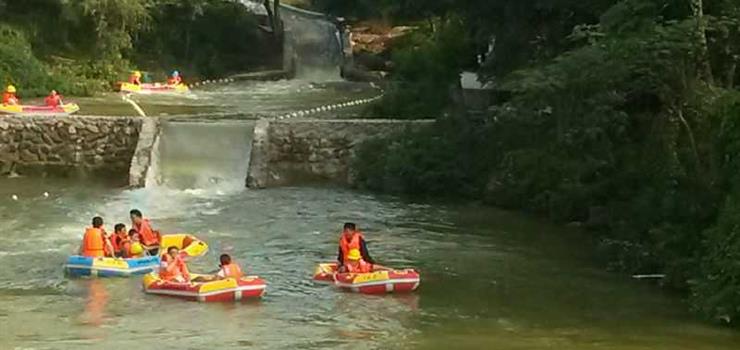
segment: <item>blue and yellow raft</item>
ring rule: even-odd
[[[96,258],[73,255],[68,258],[64,268],[65,273],[70,277],[126,277],[134,275],[142,275],[155,271],[158,267],[160,260],[159,256],[151,256],[127,259],[118,258],[102,257]],[[160,254],[164,252],[168,247],[174,246],[181,250],[181,254],[188,257],[195,257],[205,255],[208,250],[208,245],[194,236],[189,234],[172,234],[162,236],[160,250]]]
[[[125,277],[133,275],[142,275],[152,272],[158,267],[160,260],[159,256],[151,256],[127,259],[102,257],[98,258],[87,257],[77,255],[69,257],[65,266],[65,273],[71,277]]]

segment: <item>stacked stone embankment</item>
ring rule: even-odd
[[[276,119],[268,120],[258,121],[254,134],[252,152],[247,185],[253,188],[261,188],[291,185],[298,185],[310,182],[328,182],[340,184],[351,184],[351,161],[354,149],[360,143],[368,138],[400,132],[430,124],[432,120],[338,119],[290,119],[282,120]]]
[[[142,119],[133,117],[18,116],[0,116],[0,173],[67,173],[71,171],[85,173],[101,171],[111,174],[120,174],[123,179],[128,173],[129,166],[138,141]]]

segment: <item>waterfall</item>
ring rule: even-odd
[[[237,122],[221,122],[162,122],[161,129],[152,151],[150,167],[147,173],[146,187],[162,186],[173,189],[213,189],[231,191],[244,189],[249,163],[254,125],[255,121]]]
[[[343,40],[342,35],[331,16],[301,9],[285,4],[280,5],[280,17],[283,21],[285,32],[284,54],[289,62],[291,61],[298,77],[326,80],[340,79],[340,69],[343,59],[342,44]],[[259,16],[268,16],[262,0],[239,0],[249,11]]]

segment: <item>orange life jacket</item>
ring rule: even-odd
[[[45,104],[50,107],[56,107],[61,105],[61,96],[57,94],[58,95],[50,95],[45,98]]]
[[[343,233],[340,238],[339,243],[342,253],[345,264],[348,260],[347,256],[348,256],[350,250],[354,249],[361,250],[361,241],[365,239],[361,232],[355,232],[348,241]]]
[[[105,257],[105,244],[103,234],[101,228],[95,228],[91,227],[87,228],[83,237],[83,242],[82,255],[88,257]]]
[[[189,274],[187,267],[184,261],[178,256],[173,259],[166,254],[162,256],[162,261],[160,265],[159,275],[162,280],[169,281],[173,281],[178,277],[182,277],[186,281],[190,281]]]
[[[171,85],[178,85],[182,83],[182,78],[180,77],[172,77],[168,79],[168,84]]]
[[[347,263],[344,265],[347,269],[347,272],[352,273],[367,273],[372,272],[373,268],[372,264],[368,263],[361,259],[356,266],[351,263]]]
[[[110,237],[110,241],[115,253],[123,253],[122,251],[126,243],[130,243],[128,237],[121,237],[115,234]]]
[[[131,75],[129,79],[130,84],[141,85],[141,81],[140,78],[134,75]]]
[[[243,275],[241,268],[238,264],[231,262],[233,263],[231,263],[227,265],[222,265],[221,270],[223,273],[224,278],[241,278]]]
[[[158,236],[151,228],[150,223],[148,219],[143,219],[139,225],[135,225],[136,231],[140,234],[141,238],[141,243],[146,246],[159,246],[160,242]]]
[[[18,98],[15,94],[16,93],[12,93],[5,92],[3,95],[2,103],[8,105],[18,105],[20,104],[20,100]]]

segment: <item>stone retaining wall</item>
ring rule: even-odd
[[[291,185],[321,181],[344,184],[351,184],[351,174],[350,163],[354,147],[359,143],[371,137],[397,132],[430,124],[430,120],[338,120],[316,119],[293,119],[291,120],[260,120],[255,128],[251,159],[247,181],[248,187],[257,188]]]
[[[21,116],[0,116],[0,173],[23,173],[51,172],[58,173],[104,171],[109,174],[120,173],[123,179],[128,172],[132,156],[136,147],[141,126],[141,118],[131,117]]]

